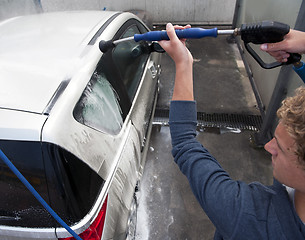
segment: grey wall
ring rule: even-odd
[[[285,0],[254,0],[240,0],[240,7],[238,14],[237,26],[239,26],[243,23],[247,23],[256,22],[264,20],[270,20],[282,22],[290,25],[291,28],[294,28],[296,21],[302,2],[302,0],[293,0],[289,1]],[[246,54],[246,58],[250,66],[256,86],[260,95],[262,101],[266,109],[267,109],[280,72],[280,68],[269,70],[262,69],[250,55],[245,50]],[[288,88],[288,95],[293,94],[295,88],[303,84],[299,77],[293,71],[291,78],[286,80],[289,81]],[[262,58],[264,58],[265,62],[272,62],[275,60],[267,54],[260,54]],[[254,47],[258,53],[262,53],[259,49],[259,47],[254,46]]]
[[[170,22],[208,24],[229,24],[232,22],[236,0],[191,0],[187,1],[183,0],[0,0],[0,19],[2,19],[18,15],[22,15],[36,12],[35,4],[40,2],[44,11],[82,10],[80,9],[93,10],[113,10],[126,11],[135,9],[147,11],[149,13],[153,23],[165,23]]]

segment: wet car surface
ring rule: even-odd
[[[151,42],[124,42],[104,54],[99,51],[98,44],[101,40],[114,40],[149,31],[143,22],[133,14],[119,12],[80,11],[49,13],[19,17],[0,22],[0,73],[1,77],[0,122],[0,146],[2,150],[60,217],[78,234],[87,239],[84,235],[97,234],[96,239],[123,239],[132,234],[135,223],[134,211],[135,201],[134,194],[143,172],[151,129],[151,125],[157,100],[160,69],[160,53],[152,52]],[[0,160],[0,239],[68,239],[71,235],[56,222]]]

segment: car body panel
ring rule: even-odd
[[[8,140],[33,140],[40,141],[41,134],[41,130],[47,118],[47,116],[18,111],[14,111],[9,109],[0,109],[0,138]]]
[[[0,23],[0,72],[2,81],[9,79],[2,87],[0,91],[1,96],[0,107],[32,112],[42,113],[51,98],[63,80],[69,80],[79,68],[81,63],[80,59],[83,51],[98,29],[104,24],[107,19],[117,13],[114,12],[93,12],[89,11],[84,13],[74,12],[63,14],[59,13],[41,14],[19,17]]]
[[[125,234],[127,219],[121,216],[127,216],[126,212],[130,212],[130,206],[135,185],[141,176],[145,163],[142,156],[139,155],[144,139],[148,133],[147,129],[151,124],[153,114],[152,110],[149,115],[143,115],[146,108],[150,108],[156,104],[157,74],[153,80],[151,80],[151,70],[153,62],[160,62],[160,54],[156,53],[152,53],[148,60],[132,106],[129,114],[124,121],[124,126],[119,134],[114,136],[103,133],[99,133],[95,130],[89,127],[84,126],[75,121],[73,123],[72,109],[80,97],[70,94],[76,91],[76,88],[85,88],[80,79],[88,79],[91,75],[94,69],[89,66],[96,66],[91,61],[97,61],[100,57],[99,51],[93,51],[88,53],[85,62],[89,67],[83,66],[82,73],[76,75],[78,79],[72,79],[69,84],[65,92],[54,107],[43,131],[43,141],[53,142],[63,146],[85,161],[93,169],[99,169],[98,172],[106,181],[105,185],[109,184],[109,204],[113,206],[126,206],[118,211],[110,207],[107,214],[113,216],[117,214],[112,220],[116,222],[110,222],[106,219],[106,226],[103,234],[103,238],[107,239],[109,231],[109,237],[116,233],[120,233],[122,238]],[[109,25],[109,29],[116,29],[118,28],[111,25],[120,25],[119,18],[117,18]],[[65,236],[67,232],[63,229],[58,229],[57,232],[61,236]],[[109,176],[112,168],[116,168],[117,175]],[[102,155],[91,155],[100,152],[101,146],[105,146],[102,151]],[[117,149],[121,149],[121,156],[116,156]],[[137,175],[129,173],[128,179],[126,173],[128,169]],[[75,227],[76,232],[82,232],[82,228],[78,229]],[[127,14],[123,21],[128,21],[129,17]],[[137,156],[132,158],[125,157],[130,155]],[[62,128],[57,127],[59,121]],[[68,95],[71,97],[67,100],[65,96]],[[70,133],[69,138],[63,137]],[[110,35],[116,34],[114,30]],[[119,234],[115,237],[119,238]],[[84,84],[88,83],[85,80]],[[51,125],[54,121],[54,126]],[[94,216],[94,213],[89,214]]]
[[[54,228],[48,228],[44,229],[40,228],[38,232],[37,229],[33,228],[23,228],[15,227],[1,226],[1,240],[30,240],[37,239],[58,240],[56,233]]]
[[[38,61],[33,61],[34,65],[41,66],[38,71],[31,71],[30,77],[29,84],[22,93],[22,79],[27,71],[11,76],[12,68],[0,69],[0,74],[12,78],[14,83],[7,86],[18,88],[19,92],[15,91],[9,102],[1,97],[0,104],[0,112],[8,112],[7,120],[0,120],[0,126],[4,129],[14,114],[20,119],[28,115],[29,123],[25,125],[20,124],[21,128],[32,129],[33,134],[28,136],[28,140],[39,141],[56,145],[72,153],[100,176],[105,182],[94,204],[88,214],[77,223],[71,227],[78,234],[87,229],[98,214],[106,198],[108,198],[107,212],[102,239],[125,239],[128,219],[134,197],[135,188],[143,172],[151,129],[152,119],[157,100],[158,81],[160,73],[160,53],[150,53],[143,67],[143,71],[135,94],[130,104],[130,108],[118,133],[112,134],[94,129],[79,122],[75,118],[73,112],[100,60],[104,55],[99,51],[98,44],[100,40],[117,39],[119,32],[124,30],[124,23],[128,22],[132,25],[144,25],[142,21],[131,13],[113,13],[93,12],[94,17],[86,34],[73,27],[69,29],[78,36],[70,46],[68,41],[63,44],[56,40],[53,45],[59,44],[61,50],[66,46],[62,53],[52,52],[61,59],[51,67],[38,62],[43,61],[45,63],[54,62],[51,49],[44,49],[36,53],[44,56]],[[56,237],[70,237],[69,233],[62,227],[50,228],[29,229],[0,226],[0,233],[1,239],[17,239],[22,235],[26,239],[33,239],[41,237],[43,239],[54,239],[54,232]],[[20,51],[14,51],[12,57],[8,54],[3,61],[7,66],[14,63],[14,58],[28,56],[27,49],[20,49]],[[0,134],[0,139],[17,139],[16,135],[9,131]],[[12,126],[22,140],[22,136],[18,128],[20,121],[16,121]],[[23,70],[30,70],[26,65],[22,66],[26,61],[22,59],[16,63]],[[81,19],[75,18],[76,23],[85,26]],[[108,26],[99,31],[106,22]],[[103,20],[97,21],[100,13]],[[40,79],[44,79],[42,83],[36,84]],[[90,11],[82,14],[90,15]],[[50,195],[50,202],[54,201]],[[17,230],[12,234],[12,229]],[[41,89],[40,93],[36,89]],[[148,27],[145,31],[149,31]]]

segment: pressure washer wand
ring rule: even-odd
[[[134,41],[136,42],[144,40],[145,41],[154,41],[169,40],[169,38],[166,31],[152,31],[142,34],[135,34],[134,36],[121,39],[113,41],[100,41],[99,46],[100,50],[104,53],[106,52],[120,43],[128,41]],[[230,35],[235,34],[236,36],[238,29],[232,30],[219,30],[216,28],[209,29],[197,28],[189,28],[187,29],[175,30],[176,34],[179,39],[185,38],[186,39],[197,39],[205,37],[215,37],[215,38],[219,35]]]
[[[233,35],[235,36],[240,35],[244,43],[246,49],[251,55],[258,63],[262,68],[269,69],[281,66],[281,65],[294,64],[299,62],[301,58],[301,55],[296,53],[290,53],[290,57],[289,57],[287,62],[283,63],[276,62],[270,63],[265,63],[250,45],[250,43],[254,44],[273,43],[282,41],[284,37],[290,30],[290,26],[286,24],[278,22],[272,21],[262,21],[262,22],[246,24],[242,24],[240,28],[233,29],[229,30],[219,30],[215,28],[210,29],[196,28],[179,29],[175,30],[178,38],[193,39],[197,39],[205,37],[215,37],[215,38],[219,35]],[[126,38],[113,41],[100,41],[99,46],[100,50],[104,53],[118,44],[127,41],[133,41],[137,42],[142,40],[147,41],[152,41],[169,40],[169,38],[166,31],[152,31],[142,34],[135,34],[134,36]]]

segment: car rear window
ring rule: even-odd
[[[73,154],[58,146],[50,143],[45,143],[26,141],[0,140],[0,148],[36,190],[53,209],[67,224],[71,225],[80,221],[90,210],[94,204],[104,184],[104,180],[87,165]],[[54,227],[59,226],[58,224],[31,194],[30,192],[0,159],[0,225],[15,226],[37,228]]]

